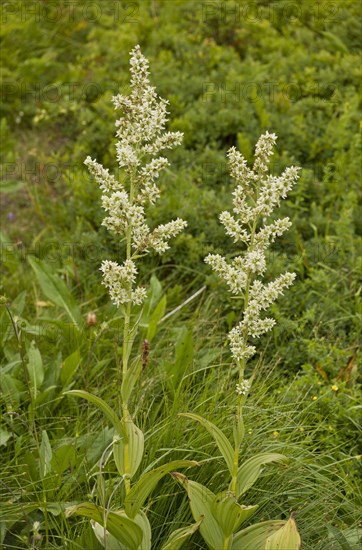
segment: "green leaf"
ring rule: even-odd
[[[139,525],[142,530],[143,534],[142,542],[139,550],[151,550],[151,527],[148,519],[145,513],[141,509],[134,519],[135,522]],[[124,511],[121,513],[125,515]]]
[[[113,442],[113,453],[115,462],[120,475],[128,474],[133,477],[142,461],[144,449],[144,436],[141,430],[130,420],[125,423],[125,429],[127,433],[127,442],[122,438],[115,436]],[[129,464],[127,469],[124,461],[125,455],[125,449],[128,445]]]
[[[116,414],[106,402],[102,399],[87,392],[83,390],[70,390],[63,393],[63,395],[69,395],[83,398],[91,402],[97,406],[105,415],[108,419],[113,425],[119,435],[127,439],[127,435],[123,425]]]
[[[60,378],[63,386],[67,386],[71,382],[78,367],[80,363],[80,352],[78,348],[62,362],[60,374]]]
[[[215,499],[215,495],[209,489],[202,485],[189,479],[185,476],[177,472],[172,475],[184,486],[189,498],[191,510],[195,521],[199,521],[202,517],[203,520],[200,526],[200,532],[204,539],[211,549],[218,550],[224,547],[224,534],[219,524],[212,513],[212,505]]]
[[[128,547],[123,544],[115,537],[108,532],[102,525],[95,521],[91,519],[91,525],[93,532],[100,544],[104,547],[106,546],[107,550],[128,550]]]
[[[240,531],[234,535],[231,550],[265,550],[265,543],[267,538],[285,525],[286,521],[278,520],[270,520],[264,522],[258,523]]]
[[[134,386],[137,381],[139,376],[142,369],[142,363],[141,359],[137,358],[135,360],[126,373],[122,380],[121,389],[121,394],[123,402],[128,402],[134,387]]]
[[[301,546],[301,540],[295,521],[292,516],[285,524],[284,526],[274,533],[268,536],[265,543],[265,550],[300,550]]]
[[[189,526],[182,528],[178,529],[172,533],[166,542],[162,547],[161,550],[179,550],[182,546],[199,528],[204,518],[200,518],[197,522]]]
[[[46,297],[55,304],[64,309],[72,322],[78,329],[82,327],[83,323],[82,316],[79,307],[76,303],[64,282],[57,276],[53,274],[48,266],[43,262],[33,257],[28,257],[28,260],[31,266],[34,271],[40,286]]]
[[[238,504],[234,495],[228,491],[224,491],[216,495],[211,505],[211,510],[213,515],[221,527],[226,537],[230,536],[235,531],[239,528],[241,524],[254,514],[258,507],[257,505],[253,506],[242,506]]]
[[[9,410],[15,410],[19,407],[21,398],[21,394],[25,389],[25,387],[21,381],[7,373],[1,373],[0,380],[0,385],[2,392],[2,398],[5,402]]]
[[[260,475],[262,470],[262,466],[271,462],[285,464],[288,462],[288,458],[284,455],[277,453],[262,453],[250,458],[243,463],[238,469],[236,489],[236,497],[239,498],[243,494],[256,482]]]
[[[15,192],[21,189],[25,184],[25,182],[20,180],[0,180],[0,192],[3,193],[10,193]]]
[[[143,534],[142,530],[138,524],[127,516],[114,512],[107,512],[100,507],[92,503],[83,503],[67,508],[65,512],[66,518],[74,515],[80,515],[91,519],[103,526],[106,527],[107,531],[123,544],[125,545],[128,550],[138,550],[143,538]]]
[[[8,432],[9,431],[2,429],[4,428],[0,428],[0,446],[6,445],[8,441],[12,436],[12,433]]]
[[[77,463],[77,453],[76,449],[73,445],[68,444],[60,446],[53,453],[51,464],[52,466],[52,470],[58,474],[61,474],[68,469],[74,468]]]
[[[244,438],[245,433],[245,429],[243,417],[242,416],[237,419],[237,418],[234,419],[233,424],[233,436],[235,448],[239,449],[242,442]]]
[[[28,358],[27,369],[29,374],[30,382],[34,399],[36,398],[38,391],[42,384],[44,379],[44,371],[42,359],[41,355],[39,351],[36,347],[34,341],[32,341],[28,352]]]
[[[151,277],[150,284],[143,310],[141,324],[142,327],[147,327],[150,316],[152,311],[159,301],[162,295],[162,286],[160,282],[154,274]]]
[[[228,468],[232,475],[233,465],[234,451],[229,441],[223,433],[219,428],[209,421],[198,415],[191,413],[180,413],[179,416],[186,417],[198,421],[201,425],[205,427],[207,431],[211,434],[215,441],[221,453],[224,458]]]
[[[147,334],[146,338],[151,342],[155,335],[157,330],[157,326],[160,320],[163,316],[165,312],[167,301],[166,295],[164,295],[159,302],[153,311],[149,320]]]
[[[199,465],[196,461],[182,460],[176,460],[148,472],[142,476],[132,488],[125,500],[125,511],[129,517],[134,518],[141,508],[145,501],[162,477],[176,469],[192,467]]]
[[[178,329],[178,333],[175,350],[175,362],[166,363],[165,368],[168,377],[168,381],[173,391],[178,387],[179,383],[187,368],[192,364],[193,358],[193,339],[192,330],[187,328],[186,326],[182,326],[181,329]]]
[[[151,528],[146,514],[141,510],[134,519],[134,521],[141,529],[143,534],[142,541],[141,545],[138,550],[151,550]],[[107,546],[107,550],[128,550],[129,547],[123,544],[107,531],[106,532]],[[104,545],[104,528],[98,523],[92,520],[91,523],[94,532],[97,538],[102,545]],[[124,510],[119,510],[114,513],[123,517],[127,517]]]
[[[41,442],[39,455],[40,459],[40,478],[43,479],[51,470],[52,451],[49,439],[46,431],[44,429],[42,432],[42,438]]]

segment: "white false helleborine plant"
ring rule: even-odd
[[[121,265],[114,261],[106,260],[102,262],[103,283],[109,290],[111,301],[116,305],[122,307],[124,318],[121,379],[119,385],[119,404],[123,414],[119,415],[101,398],[81,390],[72,390],[65,393],[86,399],[96,405],[113,425],[115,433],[111,447],[119,477],[114,480],[114,487],[109,497],[105,498],[105,490],[100,489],[98,496],[101,506],[90,502],[78,504],[67,509],[66,516],[80,515],[90,519],[96,538],[108,549],[151,550],[151,527],[142,506],[160,479],[175,469],[196,466],[198,462],[187,460],[176,460],[142,473],[134,483],[134,478],[142,462],[144,451],[144,434],[134,423],[128,407],[131,394],[142,368],[142,354],[130,357],[141,315],[133,316],[133,307],[142,304],[146,295],[146,288],[135,286],[137,273],[136,259],[152,250],[161,254],[169,248],[168,240],[178,235],[186,225],[185,221],[177,219],[151,230],[146,221],[145,206],[154,204],[160,194],[156,181],[160,173],[169,163],[167,159],[157,155],[164,149],[171,149],[182,142],[181,132],[165,132],[167,118],[167,101],[157,96],[155,88],[150,85],[147,59],[142,54],[138,45],[131,52],[130,68],[131,76],[131,92],[129,96],[119,95],[113,97],[114,108],[122,110],[122,115],[116,123],[118,141],[116,145],[118,163],[125,177],[124,182],[120,181],[98,162],[87,157],[85,163],[103,191],[102,205],[107,213],[102,225],[125,240],[125,260]],[[198,529],[200,521],[192,525],[175,531],[161,549],[168,550],[179,548],[183,542]],[[122,508],[116,510],[112,509],[112,498],[121,492]],[[102,455],[101,463],[105,463],[110,456],[108,446]]]
[[[243,156],[233,146],[228,152],[230,172],[237,185],[233,195],[233,214],[226,211],[221,213],[220,219],[228,235],[232,237],[235,243],[242,243],[243,251],[230,262],[218,254],[210,254],[204,259],[227,284],[232,294],[241,296],[243,300],[242,320],[229,332],[231,352],[239,372],[239,379],[236,385],[237,404],[233,430],[233,445],[220,429],[205,418],[192,413],[186,413],[182,415],[198,422],[212,435],[227,465],[231,477],[228,489],[216,495],[206,487],[187,478],[183,474],[173,473],[174,477],[183,485],[189,497],[191,510],[196,521],[204,517],[199,529],[210,549],[235,550],[299,550],[300,538],[293,516],[287,521],[274,520],[256,524],[241,530],[240,526],[254,514],[259,505],[244,506],[239,500],[257,480],[264,465],[271,463],[285,463],[288,459],[280,453],[262,453],[240,462],[239,452],[244,435],[243,408],[252,383],[244,377],[246,361],[256,353],[256,347],[249,342],[250,338],[257,338],[273,328],[275,319],[261,317],[262,312],[268,308],[284,290],[293,283],[296,274],[287,272],[266,285],[258,278],[266,272],[266,250],[271,243],[292,225],[288,217],[267,223],[267,219],[297,181],[299,168],[289,166],[279,178],[268,174],[269,161],[276,139],[276,135],[266,132],[257,142],[253,169],[249,169]]]
[[[108,288],[112,302],[117,306],[131,302],[136,305],[141,304],[146,297],[146,289],[142,287],[134,288],[137,272],[135,258],[153,249],[161,255],[169,248],[168,239],[177,236],[188,224],[180,218],[161,225],[152,230],[148,226],[145,215],[145,207],[149,204],[153,205],[160,196],[160,191],[156,183],[161,171],[169,165],[169,161],[158,154],[165,149],[171,149],[181,143],[184,134],[177,132],[165,132],[168,101],[157,96],[155,87],[151,86],[148,76],[149,61],[142,55],[139,45],[131,51],[130,69],[131,75],[131,92],[129,96],[118,94],[112,98],[116,110],[121,109],[123,114],[116,122],[118,140],[116,150],[119,167],[125,171],[129,181],[128,189],[106,169],[95,160],[88,156],[85,163],[103,192],[102,205],[107,214],[102,225],[115,234],[126,237],[126,258],[122,266],[114,261],[106,260],[102,262],[103,284]]]

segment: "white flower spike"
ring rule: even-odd
[[[155,182],[160,174],[170,163],[167,159],[158,155],[162,149],[171,149],[182,142],[183,133],[166,131],[168,101],[159,97],[149,80],[149,62],[142,54],[140,47],[136,46],[130,53],[131,91],[129,97],[119,94],[112,98],[115,109],[122,109],[122,115],[116,122],[117,132],[116,155],[120,168],[128,175],[129,185],[123,184],[105,168],[95,160],[88,156],[84,162],[95,179],[103,193],[102,206],[107,213],[102,223],[109,231],[126,238],[127,244],[127,257],[123,265],[107,260],[102,263],[103,284],[108,288],[112,302],[117,306],[131,303],[137,305],[142,303],[146,294],[145,288],[133,288],[137,272],[133,257],[153,250],[160,254],[164,253],[169,247],[168,241],[179,234],[188,224],[179,218],[151,230],[147,224],[145,207],[156,202],[161,193]]]
[[[233,210],[237,217],[226,211],[221,213],[220,220],[229,236],[236,242],[244,243],[244,251],[230,263],[219,254],[210,254],[204,259],[226,283],[232,293],[244,297],[243,319],[229,332],[229,339],[232,356],[240,366],[240,381],[236,389],[238,395],[246,395],[248,391],[247,382],[243,378],[245,362],[256,353],[256,348],[248,342],[249,338],[258,338],[263,334],[271,330],[275,324],[275,320],[271,318],[260,318],[261,313],[271,305],[293,282],[296,274],[287,272],[265,286],[257,277],[263,275],[267,269],[265,252],[272,242],[290,228],[291,223],[288,217],[274,221],[268,224],[265,220],[280,203],[297,181],[299,168],[291,166],[278,178],[267,174],[270,159],[277,136],[266,132],[257,142],[253,170],[249,169],[243,156],[233,147],[227,152],[231,176],[235,179],[237,186],[233,194]]]

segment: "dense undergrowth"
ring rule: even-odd
[[[64,389],[79,387],[97,394],[114,405],[122,340],[122,321],[100,282],[99,266],[103,258],[117,258],[121,247],[101,226],[100,192],[82,165],[87,154],[114,170],[113,110],[109,99],[120,90],[128,91],[128,51],[139,42],[150,61],[159,94],[170,99],[170,130],[185,132],[183,145],[168,155],[173,164],[161,180],[163,198],[149,219],[151,226],[177,215],[188,220],[188,228],[164,256],[148,258],[141,277],[152,282],[138,346],[146,336],[150,343],[150,359],[134,395],[135,418],[146,435],[147,464],[160,463],[166,454],[170,459],[196,458],[202,463],[192,477],[216,491],[223,487],[223,476],[214,476],[219,458],[208,435],[176,414],[193,410],[227,429],[233,406],[230,398],[235,382],[225,336],[238,318],[239,302],[230,298],[202,260],[209,252],[227,254],[230,245],[218,223],[218,213],[230,207],[231,186],[225,161],[225,150],[234,145],[251,161],[255,141],[267,128],[280,136],[273,169],[277,175],[289,164],[302,166],[301,178],[283,209],[293,221],[292,230],[271,250],[268,275],[271,279],[287,268],[297,272],[296,283],[271,311],[278,322],[271,335],[261,338],[262,356],[254,360],[258,375],[246,408],[245,456],[272,449],[293,457],[286,470],[266,469],[261,481],[248,492],[248,502],[263,501],[256,520],[288,516],[294,511],[305,549],[357,549],[361,535],[359,478],[361,474],[359,357],[361,310],[360,125],[359,2],[232,2],[144,1],[127,4],[78,1],[74,5],[33,2],[34,12],[27,11],[26,2],[10,2],[2,14],[3,98],[1,109],[2,165],[1,254],[2,294],[6,295],[1,311],[1,369],[2,413],[1,440],[1,539],[5,548],[99,548],[89,526],[79,519],[65,520],[63,506],[94,497],[100,457],[112,438],[112,430],[91,405],[61,396]],[[157,549],[173,529],[192,521],[185,496],[173,479],[164,479],[161,493],[147,501]],[[106,491],[112,491],[112,463],[105,465]],[[167,318],[165,317],[206,284],[201,293]],[[188,548],[205,548],[197,533]],[[33,379],[25,366],[32,363]]]

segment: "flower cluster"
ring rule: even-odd
[[[118,306],[130,301],[135,304],[138,305],[142,303],[146,295],[146,290],[142,287],[138,287],[133,290],[132,286],[135,281],[137,270],[135,264],[132,260],[126,260],[122,266],[118,265],[116,262],[104,260],[100,268],[103,274],[103,284],[108,288],[112,302]]]
[[[247,395],[250,389],[251,385],[249,381],[245,379],[238,384],[236,384],[236,391],[238,395]]]
[[[229,334],[231,352],[236,362],[244,361],[255,354],[256,347],[248,344],[249,337],[257,338],[274,327],[275,320],[271,318],[260,318],[261,313],[265,310],[292,284],[295,277],[294,273],[285,273],[269,284],[265,285],[257,278],[266,272],[266,250],[272,242],[290,228],[291,223],[288,217],[261,225],[279,204],[298,179],[299,168],[289,166],[279,178],[267,174],[270,159],[276,140],[276,135],[266,132],[257,142],[253,170],[249,169],[243,156],[233,147],[227,152],[231,176],[236,180],[237,186],[233,194],[233,214],[226,211],[221,213],[220,218],[226,232],[234,241],[243,243],[244,251],[230,262],[218,254],[210,254],[204,259],[226,283],[232,293],[244,296],[244,308],[242,321],[233,328]]]
[[[151,230],[147,223],[145,209],[148,204],[153,205],[161,194],[156,182],[160,174],[170,163],[167,159],[158,155],[162,149],[171,149],[181,143],[183,135],[179,132],[165,132],[168,101],[157,96],[155,88],[150,85],[148,60],[142,55],[139,45],[130,52],[131,91],[129,97],[119,94],[113,98],[115,109],[122,109],[122,116],[116,121],[117,135],[116,152],[119,165],[125,172],[130,182],[128,188],[99,163],[88,156],[84,162],[103,192],[102,205],[107,214],[102,223],[110,232],[126,237],[129,249],[126,262],[121,266],[114,262],[105,261],[102,265],[103,283],[109,290],[112,301],[117,305],[131,303],[140,304],[145,296],[144,289],[132,289],[137,271],[132,260],[133,256],[153,250],[162,255],[169,247],[168,240],[176,236],[186,227],[187,223],[179,218]]]

